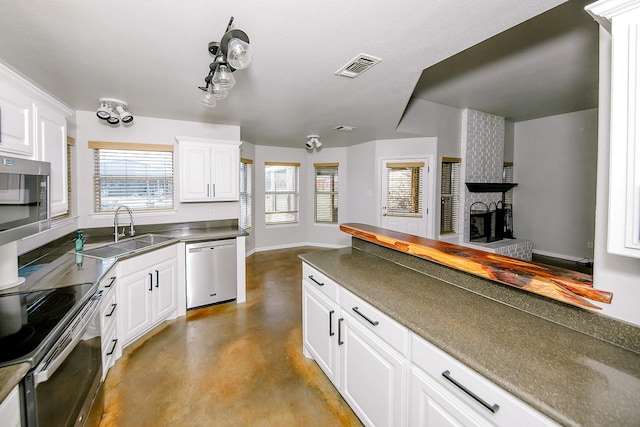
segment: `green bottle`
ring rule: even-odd
[[[75,240],[75,251],[79,252],[83,250],[84,246],[84,239],[82,230],[78,230],[77,233]]]

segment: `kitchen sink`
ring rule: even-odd
[[[159,246],[167,242],[176,240],[175,238],[152,234],[146,234],[138,237],[131,238],[85,250],[81,252],[84,255],[103,259],[121,257],[121,256],[133,254],[140,251],[151,249],[154,247]]]

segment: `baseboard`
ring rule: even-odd
[[[286,249],[308,246],[326,248],[333,249],[337,249],[342,248],[348,246],[340,245],[323,243],[303,242],[298,243],[294,243],[281,245],[269,246],[265,247],[255,248],[253,252],[261,252],[273,250]]]
[[[562,259],[575,262],[578,261],[591,260],[590,258],[582,257],[578,257],[567,255],[544,251],[533,249],[533,253],[539,255]]]

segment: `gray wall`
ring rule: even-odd
[[[516,237],[533,241],[534,252],[559,256],[571,259],[593,258],[593,249],[586,244],[594,241],[595,225],[596,166],[597,158],[597,109],[587,110],[516,123],[514,135],[514,177],[519,186],[514,189],[514,233]]]

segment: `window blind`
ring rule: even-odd
[[[314,163],[315,175],[315,212],[314,217],[316,223],[338,223],[338,191],[339,187],[338,174],[338,163]]]
[[[386,202],[386,212],[387,216],[415,217],[422,217],[423,212],[422,199],[423,178],[424,162],[404,162],[402,163],[386,163],[386,170],[387,189]]]
[[[252,185],[253,165],[253,161],[248,159],[241,159],[240,168],[240,226],[243,228],[248,229],[252,227]]]
[[[265,223],[268,225],[272,224],[297,223],[299,219],[299,163],[289,163],[265,162]]]
[[[114,211],[121,205],[126,205],[133,210],[146,210],[173,209],[174,182],[173,177],[173,146],[150,146],[148,151],[146,144],[100,143],[94,143],[90,142],[89,147],[94,149],[94,170],[95,212]],[[125,148],[103,148],[108,146],[123,147]]]
[[[451,233],[457,233],[459,221],[458,214],[459,209],[460,173],[460,159],[447,158],[442,160],[441,169],[441,215],[440,234]]]
[[[513,183],[513,163],[509,162],[505,162],[503,166],[503,183]],[[512,204],[513,194],[513,190],[511,189],[505,193],[504,198],[505,204]]]

